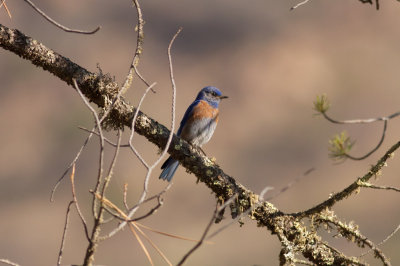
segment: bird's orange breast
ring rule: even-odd
[[[193,108],[193,112],[188,122],[191,122],[202,119],[212,119],[216,122],[218,122],[219,112],[219,110],[218,109],[213,107],[203,100],[202,100]]]

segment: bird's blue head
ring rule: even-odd
[[[198,94],[196,98],[196,100],[204,100],[206,101],[215,108],[217,108],[219,103],[222,99],[228,98],[228,96],[223,96],[221,92],[218,88],[211,86],[206,86],[208,87],[204,87]]]

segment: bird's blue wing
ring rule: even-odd
[[[181,121],[180,126],[177,132],[177,135],[180,136],[184,126],[191,115],[192,112],[195,106],[197,106],[200,102],[200,100],[195,100],[187,109]]]

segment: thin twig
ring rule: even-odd
[[[380,246],[384,244],[385,243],[397,233],[400,229],[400,223],[386,238],[376,245],[379,246]],[[360,255],[359,257],[362,257],[368,254],[374,250],[371,249],[366,252]]]
[[[3,5],[10,19],[12,18],[11,13],[8,8],[5,2],[5,0],[1,0],[0,9]]]
[[[395,187],[387,186],[378,186],[365,182],[359,182],[360,187],[371,188],[376,189],[389,190],[393,190],[397,192],[400,192],[400,189]]]
[[[118,131],[118,135],[117,144],[112,161],[109,168],[107,175],[105,178],[101,193],[102,197],[105,195],[105,190],[107,189],[108,185],[111,180],[112,175],[118,156],[120,148],[121,138],[122,134],[120,128]]]
[[[202,245],[212,225],[220,212],[224,209],[236,199],[237,195],[238,194],[235,194],[221,206],[218,206],[218,201],[216,207],[216,208],[212,216],[212,217],[206,227],[199,242],[183,256],[183,258],[178,262],[177,266],[183,265],[183,264],[192,253]]]
[[[66,234],[67,232],[68,227],[69,219],[70,208],[74,201],[70,201],[68,205],[66,213],[66,217],[64,227],[61,244],[59,251],[58,259],[57,262],[57,266],[61,265],[62,255],[64,247]]]
[[[150,244],[157,252],[167,263],[170,266],[172,266],[172,264],[164,254],[158,247],[138,226],[135,222],[131,222],[131,225],[135,227],[137,231],[143,235]]]
[[[133,80],[133,76],[135,68],[139,63],[139,58],[143,51],[144,33],[143,29],[144,27],[144,22],[142,13],[139,2],[138,0],[132,0],[136,8],[137,14],[137,43],[135,52],[128,73],[126,77],[123,85],[121,89],[122,93],[124,93],[128,90],[131,85]]]
[[[147,186],[151,173],[155,166],[156,166],[160,163],[164,156],[168,151],[174,133],[175,123],[175,113],[176,91],[176,85],[174,80],[173,71],[171,52],[171,48],[176,38],[179,34],[183,28],[179,28],[178,30],[172,38],[169,44],[167,51],[169,60],[170,70],[170,74],[172,86],[172,111],[171,128],[166,145],[158,159],[150,166],[148,168],[147,174],[144,181],[144,189],[140,198],[137,204],[141,204],[144,201],[147,194]],[[108,238],[112,236],[122,229],[126,224],[126,222],[122,222],[119,226],[108,234]],[[128,219],[131,219],[134,214],[137,210],[137,206],[130,209],[128,215]],[[132,123],[132,130],[134,130],[134,127]]]
[[[80,156],[83,150],[84,149],[91,138],[93,134],[91,132],[85,140],[83,144],[73,160],[61,176],[56,183],[51,192],[51,194],[50,201],[53,202],[54,200],[54,196],[57,189],[61,182],[69,171],[76,163]]]
[[[80,126],[78,126],[78,129],[80,129],[89,133],[91,133],[97,136],[99,136],[99,133],[95,132],[97,131],[90,130],[84,127]],[[112,146],[115,147],[117,147],[117,144],[113,142],[107,138],[104,138],[105,142],[106,142]],[[120,148],[125,147],[130,147],[130,145],[128,144],[122,144],[119,146]]]
[[[20,266],[20,265],[11,261],[7,259],[0,259],[0,262],[13,266]]]
[[[130,210],[129,209],[129,207],[127,203],[127,195],[128,187],[128,183],[126,183],[124,184],[123,195],[123,201],[126,211]]]
[[[143,250],[151,265],[155,265],[154,264],[149,253],[147,249],[144,245],[138,234],[136,232],[134,228],[132,223],[130,223],[128,224],[131,231],[132,232],[139,243]]]
[[[153,84],[152,84],[146,89],[141,98],[136,109],[136,111],[133,118],[131,128],[132,128],[129,140],[129,144],[131,149],[140,161],[145,167],[147,169],[149,169],[149,165],[146,162],[133,145],[133,143],[132,142],[135,131],[134,127],[137,117],[139,113],[140,108],[149,90],[157,84],[155,81]]]
[[[99,130],[99,136],[100,134],[99,143],[100,147],[99,158],[99,164],[97,180],[95,188],[95,191],[98,192],[100,187],[100,184],[102,180],[103,171],[104,157],[104,137],[103,132],[101,127],[101,123],[96,111],[94,109],[87,100],[79,88],[78,83],[77,85],[76,79],[73,79],[73,83],[75,88],[83,101],[88,108],[92,113],[95,119],[97,129]],[[93,201],[93,215],[97,220],[99,217],[100,213],[96,213],[97,206],[96,202],[98,201],[94,200]]]
[[[305,0],[301,2],[290,8],[290,10],[294,10],[294,9],[298,8],[298,7],[308,3],[310,0]]]
[[[397,112],[392,114],[388,116],[373,118],[365,119],[361,119],[343,120],[336,120],[327,115],[326,112],[322,112],[324,118],[333,123],[338,124],[360,124],[371,123],[379,121],[384,121],[389,120],[395,118],[400,115],[400,112]]]
[[[81,212],[77,198],[76,194],[75,185],[75,181],[74,183],[75,177],[75,163],[72,168],[72,171],[70,177],[71,184],[71,188],[73,199],[74,204],[75,202],[75,206],[82,223],[84,227],[85,234],[87,238],[88,241],[90,241],[87,224],[82,212]]]
[[[62,175],[58,180],[52,190],[50,200],[52,203],[54,200],[54,195],[56,190],[61,182],[68,172],[72,167],[78,160],[83,150],[84,149],[95,132],[96,126],[89,132],[91,132],[86,139],[80,149],[76,155],[74,159],[67,168]],[[120,98],[122,91],[120,90],[106,110],[100,120],[101,124],[108,115],[110,113],[114,106]],[[98,136],[100,136],[99,133]]]
[[[148,87],[150,86],[150,83],[148,83],[138,70],[137,66],[134,65],[134,69],[136,74],[143,83]],[[155,93],[155,90],[152,89],[153,93]]]
[[[50,17],[44,12],[37,7],[36,7],[34,3],[29,0],[23,0],[27,3],[36,11],[43,17],[48,21],[57,27],[67,32],[83,34],[93,34],[100,30],[101,28],[101,26],[99,26],[95,29],[91,31],[86,31],[74,29],[71,29],[57,22]]]
[[[386,165],[386,161],[393,156],[393,154],[400,146],[400,140],[390,148],[378,161],[362,178],[359,178],[347,187],[341,191],[329,197],[329,199],[321,203],[316,206],[305,211],[290,214],[296,217],[303,217],[311,215],[319,212],[324,209],[332,207],[333,205],[347,197],[354,192],[360,187],[359,182],[368,182],[370,178],[371,178],[375,175]]]
[[[136,225],[148,230],[155,233],[160,234],[165,236],[170,237],[181,240],[189,241],[198,243],[199,241],[200,240],[188,238],[181,236],[179,236],[172,234],[167,233],[160,231],[154,229],[137,222],[135,222]],[[215,244],[211,241],[204,241],[204,243],[209,244]]]
[[[296,177],[294,180],[289,183],[274,195],[270,196],[269,198],[265,199],[265,201],[269,201],[277,197],[286,191],[290,188],[295,184],[301,180],[301,179],[309,174],[315,170],[314,168],[310,168],[300,176]]]
[[[359,157],[355,157],[350,155],[346,153],[345,156],[350,159],[355,160],[363,160],[370,156],[372,154],[379,149],[383,142],[384,141],[387,127],[388,120],[384,120],[384,123],[383,132],[380,140],[376,147],[369,152],[363,156]]]

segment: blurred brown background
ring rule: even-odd
[[[170,123],[171,90],[166,50],[170,39],[180,25],[184,28],[173,48],[173,61],[178,92],[176,113],[178,122],[198,91],[207,84],[217,86],[230,98],[221,104],[221,119],[213,139],[204,148],[208,155],[216,158],[221,167],[249,189],[259,192],[266,186],[276,187],[274,193],[313,166],[316,170],[272,202],[283,211],[292,212],[309,208],[327,198],[330,193],[339,191],[365,173],[390,146],[398,140],[399,123],[396,119],[389,123],[386,141],[378,152],[364,161],[335,164],[328,157],[328,139],[344,129],[357,141],[353,151],[353,155],[363,155],[375,146],[381,134],[381,124],[344,126],[333,125],[313,114],[312,103],[317,95],[327,93],[332,104],[329,114],[339,119],[378,117],[398,111],[400,52],[400,4],[395,1],[381,2],[381,11],[357,1],[314,1],[294,11],[288,10],[298,1],[166,1],[142,1],[142,8],[146,22],[144,51],[139,68],[149,82],[158,82],[156,94],[149,94],[143,106],[143,111],[165,125]],[[87,135],[76,126],[92,127],[92,116],[73,89],[56,78],[5,50],[0,49],[0,119],[1,123],[0,166],[0,258],[7,258],[23,265],[55,265],[58,254],[67,204],[71,198],[69,180],[64,180],[58,190],[55,203],[49,203],[50,192],[56,181],[74,157]],[[64,33],[48,23],[22,1],[7,1],[14,18],[9,19],[4,9],[0,9],[0,21],[7,26],[18,29],[91,71],[97,71],[96,64],[122,82],[127,72],[136,43],[136,14],[131,1],[88,0],[84,1],[36,1],[36,4],[58,21],[73,28],[91,29],[101,24],[102,28],[96,35],[89,36]],[[196,178],[180,168],[174,178],[174,185],[165,196],[164,207],[142,223],[161,231],[199,239],[213,212],[216,199],[203,184],[196,184]],[[279,241],[264,228],[257,228],[254,222],[246,219],[243,228],[235,224],[212,239],[213,245],[204,245],[188,260],[187,265],[278,265]],[[400,223],[399,195],[393,192],[364,190],[339,204],[333,209],[348,222],[354,219],[362,232],[373,241],[380,242]],[[101,245],[96,257],[96,265],[149,265],[143,253],[130,231],[126,230]],[[138,200],[145,171],[130,151],[122,150],[108,196],[120,205],[123,183],[129,182],[129,200],[132,204]],[[96,181],[98,142],[94,138],[77,165],[76,183],[82,207],[86,214],[90,209],[89,190]],[[87,244],[75,211],[73,210],[63,260],[64,264],[81,264]],[[173,263],[177,263],[194,244],[148,232],[150,236]],[[399,158],[394,156],[376,184],[399,186]],[[394,265],[400,264],[400,237],[398,233],[382,247]],[[157,158],[157,148],[140,136],[135,136],[136,147],[150,163]],[[334,246],[355,257],[364,252],[346,241],[323,234]],[[142,83],[136,81],[125,97],[136,105],[145,88]],[[150,185],[150,195],[159,191],[167,184],[158,180],[159,170],[153,173]],[[165,264],[148,244],[156,266]],[[379,264],[369,254],[366,258],[373,265]]]

